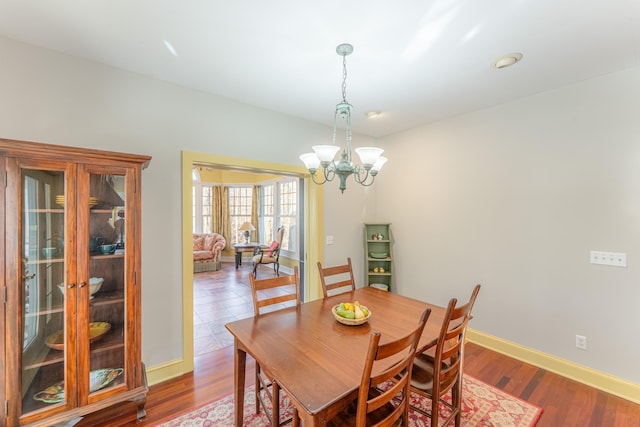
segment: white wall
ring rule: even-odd
[[[308,151],[313,144],[325,143],[331,136],[331,130],[324,126],[240,104],[138,75],[0,38],[0,95],[0,137],[153,155],[150,167],[143,172],[143,240],[142,244],[143,318],[143,361],[150,368],[182,357],[181,186],[181,150],[215,154],[299,165],[298,155]],[[361,188],[350,187],[343,198],[333,183],[325,192],[325,206],[328,230],[336,236],[336,241],[326,258],[332,262],[362,250],[361,238],[352,239],[353,229],[361,224],[360,215],[352,215],[353,208],[364,203],[365,193]],[[367,139],[355,136],[354,142],[359,145]],[[333,107],[329,104],[327,114],[331,117]]]
[[[451,296],[467,299],[475,283],[483,284],[476,306],[472,328],[639,384],[640,376],[639,304],[640,300],[640,68],[621,72],[419,128],[383,139],[389,157],[384,176],[376,185],[378,220],[394,223],[397,282],[401,293],[445,305]],[[627,252],[628,268],[596,266],[589,263],[590,250]],[[587,336],[588,351],[575,349],[575,334]]]

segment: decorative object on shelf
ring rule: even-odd
[[[255,231],[257,229],[249,222],[244,222],[239,228],[238,230],[243,231],[243,233],[245,237],[245,243],[249,245],[250,239],[250,233],[251,231]]]
[[[387,253],[377,252],[370,252],[370,254],[369,254],[371,258],[382,259],[384,259],[388,257],[388,255]]]
[[[387,159],[381,156],[384,150],[376,147],[362,147],[354,149],[361,159],[362,166],[353,163],[351,141],[352,137],[351,128],[351,115],[352,105],[346,101],[346,79],[347,75],[346,62],[346,56],[353,52],[353,46],[349,44],[339,44],[336,49],[337,54],[343,57],[342,101],[337,104],[334,114],[333,135],[333,145],[319,145],[313,146],[314,153],[306,153],[299,156],[309,171],[314,183],[321,185],[334,179],[337,174],[341,183],[339,187],[342,193],[346,188],[346,179],[353,174],[356,182],[364,186],[369,186],[373,184],[375,178]],[[345,121],[345,139],[346,147],[342,152],[340,160],[336,163],[334,159],[340,147],[336,145],[337,120],[339,115]],[[323,181],[317,181],[314,174],[321,165],[323,172]]]
[[[116,247],[116,245],[114,244],[102,244],[104,245],[100,245],[100,252],[105,255],[110,254],[111,254],[115,251]]]
[[[97,293],[100,289],[104,281],[104,278],[100,277],[92,277],[89,281],[90,299],[92,299],[93,298],[95,293]],[[65,291],[65,287],[63,283],[57,285],[62,294],[64,295]]]
[[[50,259],[54,257],[57,253],[57,248],[55,247],[44,247],[46,248],[42,248],[41,251],[42,254],[45,258]]]
[[[101,237],[90,237],[89,240],[89,248],[90,252],[95,252],[98,248],[100,246],[105,243],[105,239]]]
[[[115,254],[124,254],[125,242],[125,226],[124,219],[125,213],[124,209],[118,208],[116,215],[117,219],[115,220],[114,225],[115,230],[118,237],[117,241],[115,243],[116,247]]]
[[[65,206],[65,195],[56,195],[56,204],[63,207]],[[89,197],[89,204],[90,208],[94,207],[98,203],[98,199],[95,197]]]
[[[389,290],[389,286],[385,284],[375,283],[370,283],[369,286],[380,290],[387,291]]]
[[[105,369],[100,369],[90,372],[90,392],[95,392],[105,387],[115,380],[124,371],[122,368],[114,369],[109,368]],[[61,381],[53,385],[52,385],[37,393],[32,397],[36,400],[48,403],[56,403],[63,402],[65,397],[64,386],[64,381]]]
[[[90,297],[93,298],[94,294],[98,292],[101,288],[102,285],[104,281],[104,278],[100,277],[91,277],[89,281],[90,293]]]
[[[91,322],[89,325],[89,335],[90,343],[93,343],[101,339],[111,328],[111,324],[107,322]],[[48,336],[45,340],[45,344],[50,348],[57,350],[64,350],[64,330],[59,330]]]

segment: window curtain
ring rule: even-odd
[[[231,231],[230,228],[230,220],[228,200],[228,186],[212,186],[212,231],[220,234],[230,242]]]
[[[261,229],[258,217],[259,197],[259,188],[258,184],[253,186],[252,195],[251,220],[249,221],[253,224],[257,231],[252,232],[252,237],[251,241],[261,243]]]

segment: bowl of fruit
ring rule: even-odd
[[[357,301],[352,303],[348,302],[336,305],[331,309],[336,320],[341,323],[347,325],[361,325],[367,322],[371,316],[371,311],[366,307],[362,305]]]

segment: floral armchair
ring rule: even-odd
[[[221,265],[221,253],[226,245],[226,240],[221,234],[215,233],[193,233],[193,248],[194,272],[215,271],[220,269]]]

